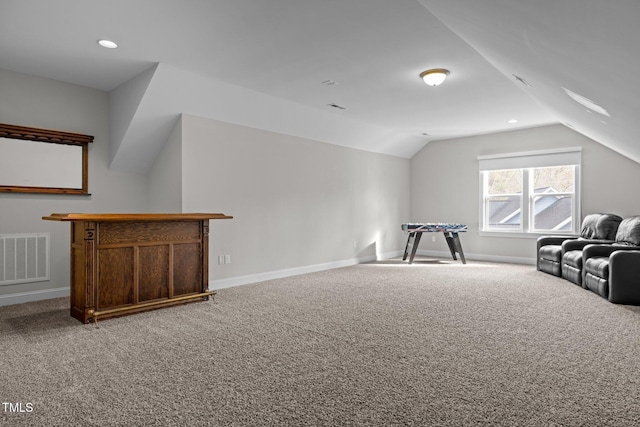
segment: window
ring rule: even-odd
[[[481,206],[480,217],[481,230],[486,232],[521,233],[541,233],[574,234],[580,225],[579,175],[581,154],[578,148],[551,151],[520,153],[479,157]]]
[[[509,169],[507,170],[487,171],[485,176],[486,180],[486,185],[484,200],[486,215],[485,224],[485,229],[492,230],[511,230],[520,231],[522,228],[521,213],[523,205],[522,201],[523,191],[523,170],[519,169]]]

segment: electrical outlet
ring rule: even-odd
[[[228,255],[224,255],[224,264],[230,264],[231,262],[230,255],[226,254]]]
[[[357,248],[357,242],[355,239],[353,242],[353,248]]]
[[[436,236],[434,235],[432,235],[432,242],[435,242],[436,240]]]

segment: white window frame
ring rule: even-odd
[[[581,224],[581,147],[571,147],[558,149],[478,156],[479,172],[479,225],[481,236],[526,237],[536,238],[541,235],[557,234],[562,235],[578,235]],[[574,176],[574,193],[557,193],[557,195],[573,195],[572,212],[573,227],[571,231],[549,230],[533,230],[534,202],[536,195],[533,190],[533,169],[547,167],[562,166],[575,165]],[[485,192],[487,182],[488,170],[521,169],[523,174],[523,186],[520,209],[521,215],[521,228],[516,230],[501,230],[488,228],[485,220],[487,212],[487,199]]]

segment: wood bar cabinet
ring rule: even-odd
[[[200,300],[207,300],[216,292],[208,290],[208,247],[209,219],[229,219],[233,217],[218,213],[168,214],[121,214],[55,213],[42,218],[46,220],[71,222],[71,287],[70,292],[71,316],[84,323],[94,322],[100,319],[117,316]]]

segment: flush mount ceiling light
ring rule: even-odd
[[[101,39],[96,42],[100,45],[100,46],[111,49],[114,49],[118,47],[117,43],[116,43],[113,41],[105,39]]]
[[[424,71],[420,73],[420,77],[421,77],[425,84],[432,86],[437,86],[443,83],[449,74],[450,73],[447,69],[437,68],[436,69],[432,69]]]

